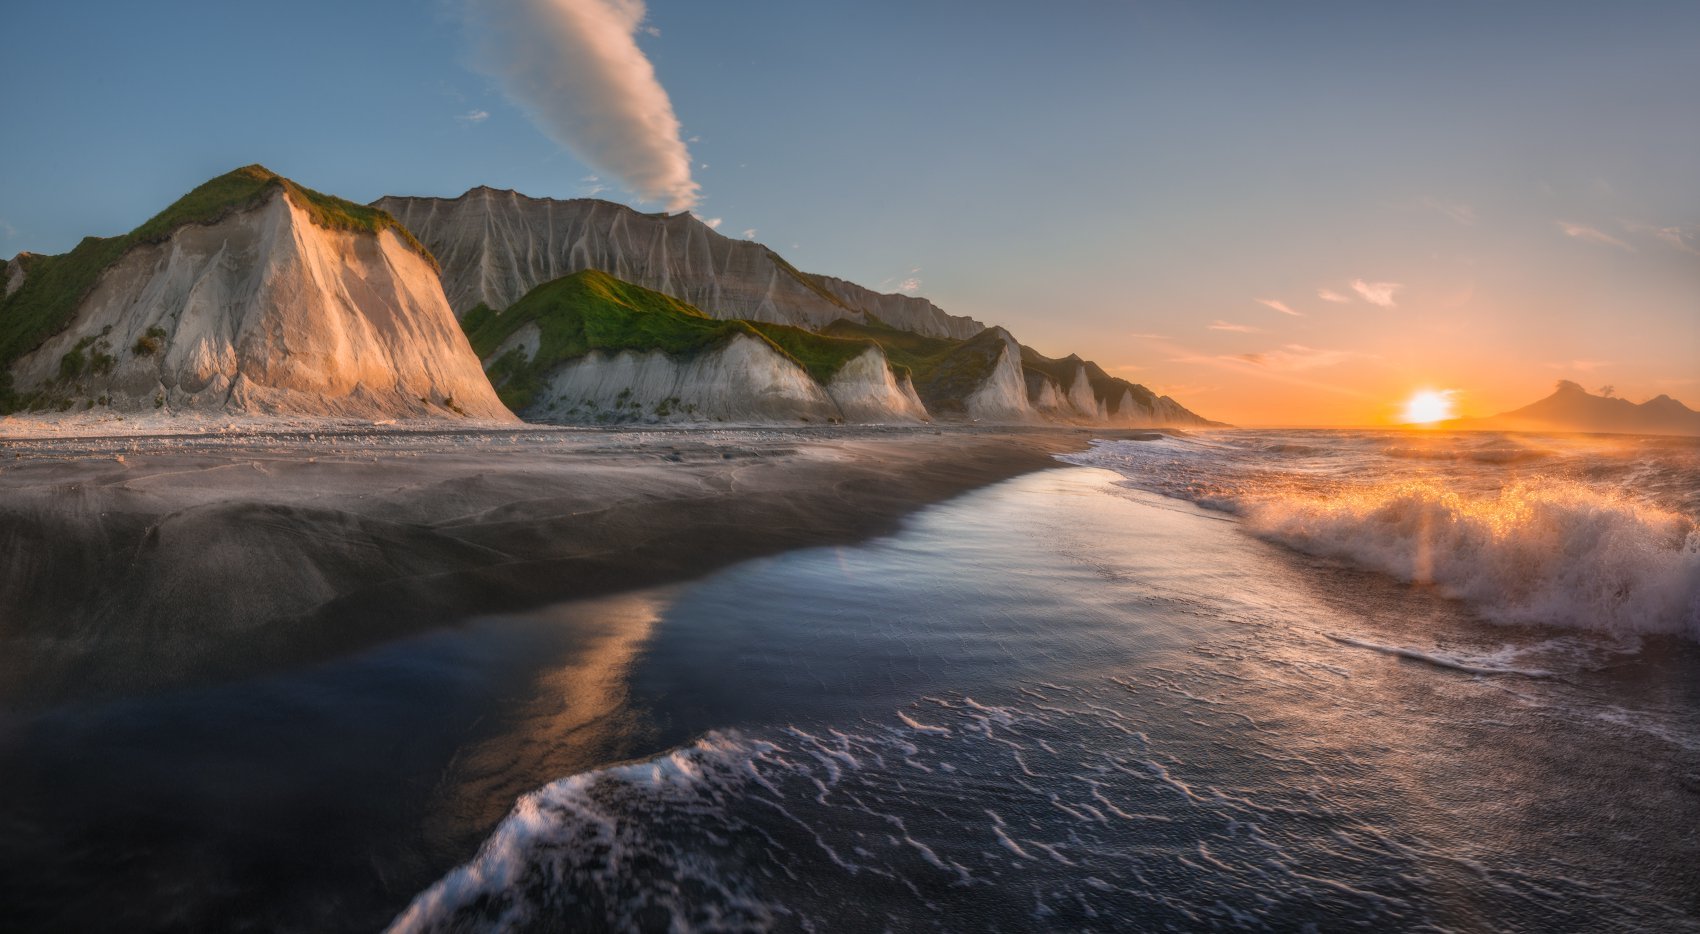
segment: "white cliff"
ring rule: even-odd
[[[685,361],[657,351],[608,354],[598,350],[555,367],[522,415],[529,420],[569,423],[647,420],[749,422],[812,421],[825,422],[842,419],[838,405],[802,368],[760,340],[740,334],[721,347]]]
[[[435,269],[391,228],[376,233],[322,228],[279,186],[257,204],[208,224],[186,224],[159,241],[135,246],[102,273],[62,331],[16,361],[11,369],[16,389],[119,409],[220,411],[232,414],[392,418],[438,416],[512,420],[512,416],[498,400],[445,299]]]
[[[1026,381],[1022,368],[1020,346],[1009,333],[1001,328],[995,328],[991,331],[1001,338],[993,364],[979,386],[963,401],[967,417],[980,421],[1004,423],[1021,423],[1035,420],[1036,414],[1029,402]]]
[[[852,423],[920,422],[928,420],[928,413],[915,391],[909,376],[894,374],[884,354],[876,347],[870,347],[864,353],[848,362],[829,380],[825,388],[828,395],[838,407],[842,420]]]

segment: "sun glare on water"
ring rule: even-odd
[[[1452,390],[1422,390],[1415,393],[1405,404],[1400,421],[1407,424],[1429,424],[1449,419],[1454,417]]]

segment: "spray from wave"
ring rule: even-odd
[[[1293,496],[1249,503],[1244,511],[1249,526],[1262,536],[1311,553],[1345,558],[1410,581],[1437,585],[1450,596],[1467,600],[1491,619],[1503,622],[1559,625],[1621,633],[1670,633],[1700,639],[1700,530],[1688,518],[1560,480],[1522,480],[1491,496],[1467,496],[1433,480],[1414,480],[1324,496]]]
[[[1700,641],[1700,532],[1686,490],[1700,477],[1691,448],[1595,451],[1534,448],[1495,436],[1435,442],[1423,448],[1389,447],[1378,436],[1343,433],[1309,434],[1301,454],[1284,438],[1163,439],[1157,443],[1110,441],[1065,461],[1116,470],[1135,487],[1240,515],[1252,533],[1311,554],[1343,559],[1408,581],[1431,584],[1495,622],[1562,626],[1624,635],[1673,634]]]

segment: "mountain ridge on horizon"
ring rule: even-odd
[[[1573,432],[1700,436],[1700,413],[1663,392],[1639,404],[1613,395],[1593,394],[1572,380],[1561,379],[1550,395],[1519,408],[1487,417],[1454,419],[1444,423],[1444,427],[1472,430],[1556,431]]]

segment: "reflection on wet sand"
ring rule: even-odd
[[[462,747],[445,769],[431,817],[445,833],[430,835],[477,839],[510,809],[517,797],[546,779],[652,751],[643,747],[654,735],[643,712],[628,706],[631,667],[653,634],[672,592],[655,590],[558,605],[522,617],[528,621],[571,636],[573,647],[539,677],[530,695],[486,737]]]

